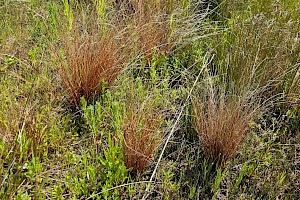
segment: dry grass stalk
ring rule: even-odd
[[[248,123],[253,119],[257,109],[253,105],[249,105],[248,98],[239,98],[235,96],[230,96],[223,93],[220,94],[220,88],[211,88],[210,91],[205,91],[196,97],[194,97],[192,102],[194,117],[194,124],[201,140],[202,146],[204,150],[204,155],[212,159],[222,166],[226,161],[234,157],[248,131]]]

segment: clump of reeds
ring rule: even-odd
[[[201,85],[204,87],[196,93],[192,100],[193,114],[193,121],[200,138],[202,146],[204,150],[204,156],[221,165],[225,164],[230,159],[235,156],[246,135],[249,131],[248,124],[253,120],[259,109],[259,105],[255,102],[254,93],[251,94],[250,92],[243,96],[238,96],[231,94],[222,89],[222,86],[212,86],[214,85],[205,86]]]

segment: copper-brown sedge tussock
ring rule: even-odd
[[[254,103],[250,104],[247,100],[248,98],[226,95],[228,94],[220,94],[220,89],[212,88],[212,91],[201,93],[192,99],[193,115],[193,121],[197,132],[198,132],[204,152],[204,156],[209,158],[221,165],[225,164],[230,159],[235,156],[248,131],[248,124],[254,117],[257,111],[257,107],[254,106]]]
[[[101,92],[104,83],[110,85],[121,71],[126,63],[126,59],[131,56],[125,48],[127,41],[127,39],[122,38],[122,34],[114,29],[106,29],[101,31],[95,30],[85,33],[78,30],[72,31],[72,39],[66,39],[64,46],[63,58],[59,57],[58,68],[64,84],[68,92],[70,98],[73,105],[79,106],[82,95],[88,101],[90,100],[93,94]]]
[[[124,133],[124,149],[123,147],[124,155],[124,159],[126,167],[130,169],[134,172],[140,171],[140,172],[144,171],[144,170],[147,165],[149,161],[153,156],[154,151],[157,147],[159,140],[158,133],[157,133],[162,119],[161,115],[157,115],[150,111],[148,114],[147,111],[139,111],[139,113],[134,113],[129,111],[126,115]]]
[[[124,128],[124,142],[123,147],[124,159],[126,167],[130,169],[135,173],[144,171],[151,158],[153,158],[155,151],[157,148],[162,137],[162,132],[161,130],[163,119],[162,107],[155,103],[155,100],[147,98],[147,99],[142,98],[142,96],[139,91],[134,91],[129,89],[126,105],[126,110]],[[145,91],[145,88],[141,89]]]
[[[174,1],[159,0],[159,1],[144,0],[140,1],[124,1],[115,1],[116,8],[110,16],[111,25],[96,25],[95,27],[96,22],[91,22],[91,28],[85,30],[80,26],[82,28],[73,27],[73,30],[69,32],[70,38],[64,38],[63,55],[58,55],[58,69],[64,85],[69,95],[71,104],[78,108],[82,95],[88,102],[94,94],[101,92],[102,87],[104,82],[110,85],[124,67],[130,58],[137,56],[142,56],[145,60],[147,64],[151,61],[153,52],[156,54],[168,54],[171,50],[175,43],[177,38],[174,33],[171,16],[175,10],[174,5]]]

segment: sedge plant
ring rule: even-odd
[[[214,82],[211,76],[206,83],[201,84],[201,88],[196,90],[192,99],[193,118],[193,122],[200,139],[204,152],[204,156],[221,165],[223,165],[229,160],[235,156],[249,130],[248,124],[253,120],[260,110],[259,99],[255,94],[257,92],[248,92],[242,96],[236,95],[232,92],[224,90],[224,89],[218,81]]]
[[[123,147],[124,159],[126,167],[132,170],[133,173],[139,172],[143,172],[149,163],[150,159],[154,158],[155,151],[158,147],[161,140],[163,136],[162,126],[164,118],[162,111],[163,107],[161,99],[157,98],[153,96],[153,92],[148,91],[146,87],[142,85],[140,79],[137,79],[137,84],[130,84],[129,90],[126,101],[126,110],[124,124],[124,143]]]
[[[58,70],[63,83],[67,90],[69,95],[71,104],[77,107],[80,105],[80,98],[83,97],[89,102],[94,94],[99,94],[104,86],[112,84],[113,82],[124,67],[126,60],[129,56],[128,49],[125,49],[127,39],[122,38],[122,34],[112,27],[111,29],[105,28],[100,30],[96,28],[90,31],[84,31],[76,30],[72,31],[72,37],[66,40],[64,44],[63,51],[60,52],[58,56]]]

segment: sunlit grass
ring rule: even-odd
[[[2,1],[0,5],[0,199],[140,199],[144,196],[151,199],[297,199],[299,195],[299,97],[300,93],[299,74],[299,2],[294,0],[279,1],[233,0],[201,2],[189,0],[55,0],[47,1],[32,0],[28,1]],[[170,138],[165,138],[172,128]],[[191,89],[190,82],[196,84]],[[211,61],[203,64],[207,58]],[[179,119],[174,126],[174,119]]]

